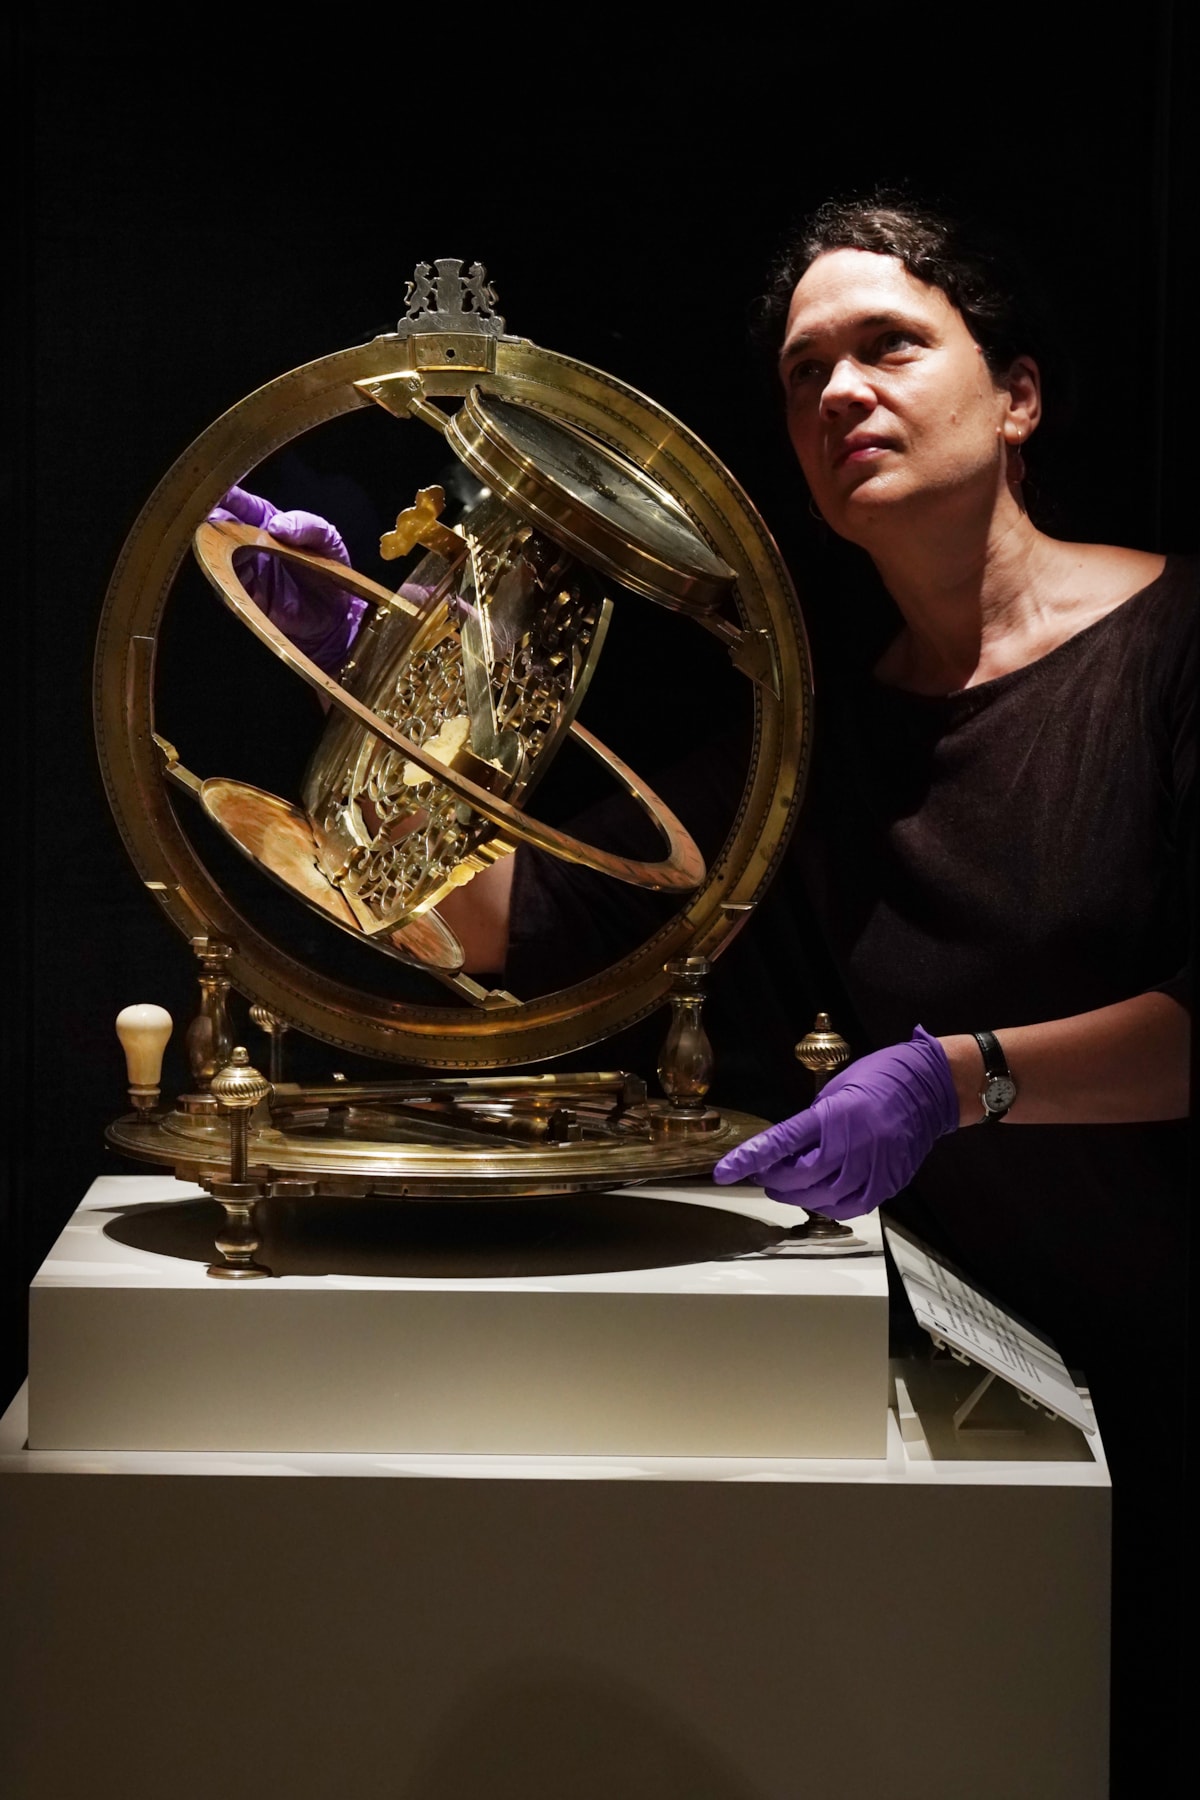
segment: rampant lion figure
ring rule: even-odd
[[[406,316],[411,319],[417,317],[423,310],[431,310],[435,301],[434,273],[432,266],[427,263],[420,263],[415,266],[413,278],[408,282],[405,298]]]
[[[497,303],[497,296],[492,286],[486,279],[486,270],[481,263],[475,261],[462,281],[463,299],[473,303],[473,310],[478,313],[491,314]]]

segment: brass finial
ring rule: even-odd
[[[818,1088],[834,1073],[851,1061],[850,1045],[833,1029],[828,1013],[820,1011],[812,1028],[795,1047],[795,1055],[805,1068],[813,1073]]]
[[[230,1166],[229,1183],[212,1190],[221,1201],[232,1200],[240,1203],[245,1196],[238,1191],[247,1180],[250,1118],[253,1108],[272,1092],[271,1084],[250,1062],[245,1047],[237,1046],[233,1050],[229,1061],[212,1077],[211,1092],[219,1111],[228,1118],[230,1142]]]
[[[212,1080],[211,1091],[220,1109],[234,1111],[251,1110],[271,1092],[271,1083],[251,1065],[245,1047],[238,1046],[233,1049],[229,1062],[222,1067]]]

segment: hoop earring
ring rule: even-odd
[[[808,510],[811,517],[820,525],[825,527],[826,523],[823,515],[816,506],[814,501],[810,495],[808,503]]]

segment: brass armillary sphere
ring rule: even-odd
[[[507,333],[482,269],[447,260],[419,266],[397,331],[291,371],[232,407],[181,456],[146,503],[122,551],[103,610],[96,661],[95,708],[100,759],[116,820],[142,879],[176,926],[207,958],[205,1043],[229,1045],[224,989],[245,993],[276,1042],[292,1026],[341,1047],[435,1070],[476,1071],[542,1061],[607,1037],[664,1003],[697,1009],[696,971],[717,956],[766,887],[801,802],[812,733],[808,658],[794,591],[763,522],[717,457],[661,407],[609,375]],[[707,1109],[692,1077],[674,1083],[667,1060],[667,1102],[646,1103],[637,1079],[622,1075],[427,1078],[314,1089],[279,1081],[250,1124],[249,1167],[264,1191],[505,1194],[571,1190],[705,1168],[758,1123]],[[723,646],[753,705],[752,749],[741,800],[725,843],[708,864],[673,811],[579,717],[614,614],[633,594],[657,603]],[[422,554],[399,593],[243,526],[206,521],[217,500],[273,452],[324,422],[371,407],[433,433],[482,487],[480,503],[452,521],[437,485],[408,498],[380,548],[386,559]],[[194,772],[156,693],[156,644],[176,575],[190,551],[230,612],[324,700],[328,720],[298,794],[277,795],[214,771]],[[630,886],[678,897],[678,910],[633,952],[573,986],[531,999],[474,981],[439,903],[522,844]],[[223,892],[180,817],[195,806],[265,875],[363,944],[442,983],[453,1005],[414,1004],[344,982],[283,948]],[[324,673],[257,608],[237,573],[247,550],[302,565],[368,601],[368,619],[339,678]],[[533,794],[566,740],[588,751],[656,828],[659,857],[625,857],[539,818]],[[196,1092],[167,1113],[137,1112],[109,1132],[121,1149],[215,1183],[229,1172],[229,1134],[207,1065]]]

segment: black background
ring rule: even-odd
[[[4,1395],[23,1368],[25,1285],[93,1175],[117,1164],[102,1147],[103,1127],[125,1099],[112,1018],[128,1000],[154,997],[184,1019],[192,1009],[190,955],[140,889],[109,818],[92,751],[89,684],[94,628],[110,570],[136,511],[169,463],[218,413],[279,372],[384,329],[399,315],[413,262],[451,253],[486,263],[512,330],[601,366],[653,395],[709,441],[755,498],[789,558],[819,646],[831,588],[769,387],[748,344],[747,315],[783,226],[829,193],[900,179],[1015,232],[1048,284],[1075,354],[1080,398],[1072,431],[1041,459],[1037,502],[1056,533],[1160,548],[1193,549],[1194,222],[1182,172],[1194,163],[1194,55],[1187,9],[1160,2],[1125,15],[1119,31],[1082,33],[1083,8],[1039,8],[1035,30],[1026,17],[847,8],[845,26],[750,5],[720,26],[666,28],[592,13],[550,25],[490,15],[331,14],[283,29],[223,15],[167,35],[121,34],[112,17],[12,28],[6,210],[12,316],[5,343],[14,453],[8,488],[7,567],[25,578],[6,609],[4,800],[7,998]]]

